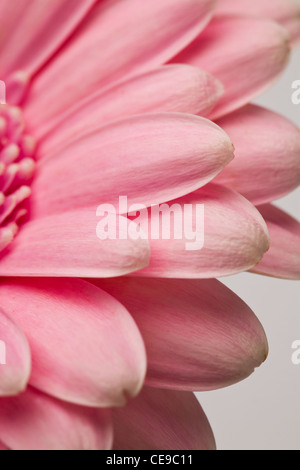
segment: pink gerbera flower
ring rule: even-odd
[[[6,365],[0,365],[0,449],[212,449],[216,445],[208,421],[192,392],[225,387],[248,377],[267,357],[267,340],[261,324],[246,304],[214,278],[253,269],[258,273],[295,279],[300,278],[299,223],[269,203],[296,188],[300,181],[300,137],[298,129],[284,118],[249,102],[270,85],[286,65],[291,45],[300,37],[299,8],[288,0],[220,0],[217,6],[215,0],[22,0],[15,2],[0,0],[0,77],[7,85],[7,103],[0,107],[0,205],[0,339],[6,346]],[[126,195],[130,204],[157,205],[171,200],[179,210],[186,204],[205,204],[205,244],[203,250],[185,251],[186,240],[136,239],[99,240],[96,235],[96,206],[106,203],[117,206],[120,195]],[[124,212],[122,225],[131,223]],[[156,222],[149,210],[149,221]]]

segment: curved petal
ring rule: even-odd
[[[133,274],[139,276],[147,276],[177,278],[213,278],[237,273],[249,269],[258,263],[269,247],[269,236],[265,222],[255,207],[240,195],[227,188],[213,184],[209,184],[200,190],[173,201],[167,205],[162,205],[143,212],[138,218],[134,219],[137,226],[141,227],[142,231],[148,234],[151,251],[150,263],[147,267]]]
[[[81,22],[96,0],[62,0],[58,1],[48,0],[20,0],[16,2],[0,1],[0,23],[1,33],[0,48],[1,78],[6,78],[8,101],[13,102],[19,102],[31,78],[60,47]]]
[[[257,16],[265,16],[275,20],[288,30],[294,43],[298,42],[300,38],[300,8],[299,3],[297,4],[295,0],[272,0],[271,2],[268,0],[221,0],[217,6],[217,14],[247,14]]]
[[[107,293],[83,280],[52,279],[16,280],[2,279],[0,289],[3,306],[20,325],[27,336],[31,348],[32,358],[32,372],[29,383],[44,392],[66,401],[87,406],[106,407],[124,405],[128,396],[134,396],[139,392],[144,379],[146,364],[144,345],[138,330],[132,318],[121,304]]]
[[[147,385],[163,388],[196,391],[211,390],[231,385],[248,377],[267,357],[268,349],[266,337],[262,326],[249,307],[236,295],[217,280],[184,280],[123,277],[113,280],[98,280],[94,282],[115,297],[128,309],[135,320],[144,339],[147,352],[148,364],[146,381]]]
[[[202,34],[190,45],[171,61],[177,63],[182,62],[197,66],[209,72],[223,83],[225,90],[224,94],[210,115],[210,119],[216,119],[244,105],[266,89],[277,77],[282,71],[287,63],[289,55],[289,36],[285,29],[270,20],[252,18],[240,16],[222,16],[214,18]]]
[[[146,387],[139,396],[126,407],[114,410],[113,415],[115,435],[114,442],[114,449],[127,450],[215,450],[215,445],[214,437],[208,421],[202,409],[195,396],[189,392],[182,392],[154,389]]]
[[[34,216],[38,216],[75,209],[81,207],[110,203],[118,208],[119,196],[127,196],[129,204],[135,203],[144,204],[148,206],[181,196],[204,185],[216,176],[233,159],[233,147],[229,138],[222,129],[206,119],[195,116],[178,113],[164,113],[158,114],[138,115],[91,131],[91,133],[69,143],[58,152],[46,155],[39,163],[38,172],[32,186],[31,208]]]
[[[40,112],[25,110],[27,121],[32,128],[41,145],[39,147],[41,155],[46,154],[53,150],[53,146],[59,150],[59,145],[63,145],[89,132],[93,129],[112,121],[136,114],[154,112],[180,112],[205,116],[212,110],[223,92],[223,87],[215,78],[196,67],[175,64],[162,66],[152,71],[136,76],[105,91],[100,91],[88,96],[85,100],[82,100],[65,113],[56,117],[55,121],[43,122]]]
[[[38,107],[40,118],[49,121],[53,117],[85,97],[97,90],[102,89],[137,73],[141,73],[152,69],[168,60],[193,40],[206,25],[212,16],[215,0],[154,0],[142,2],[138,0],[107,0],[100,2],[97,6],[83,23],[80,29],[68,44],[36,79],[30,92],[28,102],[30,107]]]
[[[260,206],[258,208],[266,221],[270,233],[271,241],[271,246],[269,252],[265,254],[262,260],[253,270],[253,272],[286,279],[296,280],[300,280],[300,223],[289,215],[271,204]]]
[[[275,113],[254,105],[248,105],[216,122],[229,134],[234,144],[236,158],[216,177],[215,182],[228,186],[239,192],[255,205],[263,204],[279,198],[295,189],[300,183],[300,133],[297,127],[285,118]]]
[[[32,388],[28,388],[26,392],[17,397],[1,399],[0,414],[0,438],[10,448],[14,450],[89,450],[110,449],[112,444],[112,425],[109,410],[95,409],[71,405],[54,399],[39,392]]]
[[[0,275],[4,276],[79,277],[112,277],[127,274],[148,265],[150,256],[149,244],[147,240],[117,239],[111,239],[101,240],[97,238],[96,230],[98,221],[95,208],[63,213],[59,215],[50,216],[27,222],[13,242],[0,254]],[[122,217],[123,224],[127,229],[128,221]],[[120,227],[120,233],[124,230]]]
[[[28,382],[31,370],[31,356],[29,346],[26,338],[24,334],[9,315],[0,308],[0,397],[5,396],[16,395],[24,390]]]

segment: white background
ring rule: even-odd
[[[300,340],[300,281],[286,281],[245,273],[240,275],[221,279],[224,283],[240,296],[254,311],[262,323],[268,336],[270,351],[268,361],[248,379],[241,383],[223,390],[197,394],[213,428],[219,450],[300,450],[300,365],[294,366],[291,361],[292,351],[291,346],[294,340]],[[300,127],[300,105],[294,105],[291,100],[292,90],[291,85],[293,81],[300,79],[300,47],[294,53],[289,67],[276,85],[255,102],[280,113],[291,119]],[[276,203],[299,220],[300,210],[300,189]]]

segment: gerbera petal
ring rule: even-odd
[[[258,209],[261,213],[266,221],[270,233],[271,241],[271,246],[269,252],[265,254],[262,260],[253,270],[253,272],[286,279],[296,280],[300,280],[300,223],[288,214],[276,207],[270,204],[266,204],[258,207]]]
[[[257,16],[265,16],[275,20],[284,26],[289,32],[295,44],[300,38],[300,6],[293,0],[272,0],[271,2],[268,0],[221,0],[217,6],[217,12],[220,14],[247,14]]]
[[[216,122],[230,135],[234,144],[236,158],[231,162],[214,181],[230,187],[239,192],[256,205],[272,201],[281,197],[295,189],[300,183],[300,133],[298,128],[285,118],[275,113],[254,105],[248,105]]]
[[[98,239],[96,233],[97,222],[96,209],[87,209],[46,217],[26,223],[12,244],[1,253],[0,276],[27,276],[98,277],[107,277],[123,275],[147,266],[150,256],[149,244],[147,240],[130,240],[132,239],[102,240]],[[126,228],[128,221],[122,218]]]
[[[48,0],[18,0],[17,2],[1,1],[0,6],[1,30],[0,50],[1,78],[6,78],[8,100],[12,102],[18,102],[25,91],[29,81],[32,77],[56,51],[80,23],[96,0],[62,0],[58,1]]]
[[[0,414],[0,437],[7,446],[14,450],[107,450],[111,448],[112,442],[112,424],[109,410],[101,409],[95,409],[71,405],[54,399],[39,392],[32,388],[28,388],[26,392],[16,397],[1,399]]]
[[[0,308],[0,396],[6,396],[15,395],[23,391],[27,384],[31,370],[31,356],[29,346],[26,338],[24,334],[8,314]]]
[[[163,113],[135,116],[92,131],[83,137],[72,141],[58,152],[46,155],[40,163],[32,188],[33,193],[31,201],[32,212],[36,216],[69,210],[79,207],[109,203],[116,207],[119,203],[119,196],[127,196],[128,204],[137,203],[144,204],[148,206],[181,196],[202,186],[215,177],[233,158],[233,146],[229,138],[222,129],[206,119],[195,116],[178,113]]]
[[[153,0],[149,1],[131,0],[106,0],[99,3],[81,26],[79,30],[72,40],[55,59],[48,65],[46,70],[37,77],[29,96],[30,106],[34,106],[34,101],[38,101],[38,106],[43,114],[43,119],[49,119],[93,92],[137,73],[142,73],[164,63],[193,40],[206,25],[212,16],[215,0]]]
[[[266,336],[260,323],[248,306],[231,291],[217,280],[184,280],[122,277],[117,279],[93,281],[119,300],[130,312],[137,324],[145,342],[148,362],[146,384],[162,388],[196,391],[211,390],[231,385],[248,377],[266,358],[268,350]]]
[[[107,293],[85,281],[77,279],[33,279],[15,280],[3,279],[0,286],[1,296],[3,306],[19,324],[27,336],[32,354],[32,373],[30,379],[30,384],[42,391],[69,402],[89,406],[106,407],[125,404],[127,397],[134,396],[139,392],[144,379],[146,364],[144,345],[138,330],[132,318],[123,306]]]
[[[151,249],[151,256],[149,266],[133,274],[140,276],[148,276],[178,278],[210,278],[224,276],[240,272],[249,269],[258,263],[269,247],[269,237],[265,222],[255,207],[244,198],[230,189],[214,184],[210,184],[199,190],[169,203],[167,209],[160,207],[161,214],[165,211],[163,226],[164,234],[155,235],[156,227],[160,227],[160,212],[155,208],[143,213],[133,221],[148,235]]]
[[[40,145],[40,154],[47,154],[53,146],[57,146],[75,138],[111,121],[135,114],[154,112],[180,112],[205,116],[212,110],[223,92],[223,88],[220,82],[210,75],[196,67],[178,64],[161,66],[153,71],[138,75],[107,90],[94,93],[86,99],[81,101],[62,115],[58,115],[54,121],[43,122],[41,118],[42,113],[30,107],[24,111],[28,122],[35,130],[35,136],[39,137]],[[49,129],[51,133],[41,140],[45,133],[49,134]],[[50,129],[55,125],[54,129]]]
[[[202,34],[190,45],[171,61],[178,63],[182,62],[197,66],[211,73],[223,83],[225,90],[224,94],[210,115],[211,119],[216,119],[244,105],[256,96],[261,93],[274,81],[284,68],[287,63],[290,49],[289,44],[289,36],[286,30],[276,23],[269,20],[252,18],[240,16],[222,16],[214,18]]]
[[[127,407],[114,410],[113,415],[115,435],[114,440],[114,449],[125,450],[215,450],[215,440],[209,423],[201,407],[193,393],[162,390],[145,387],[139,397],[129,403]]]

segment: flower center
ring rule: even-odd
[[[33,176],[35,166],[35,162],[33,158],[35,150],[35,143],[32,137],[25,133],[25,127],[22,112],[20,108],[13,106],[5,105],[0,105],[0,251],[7,247],[17,233],[21,220],[27,213],[25,202],[31,194],[30,186]]]

